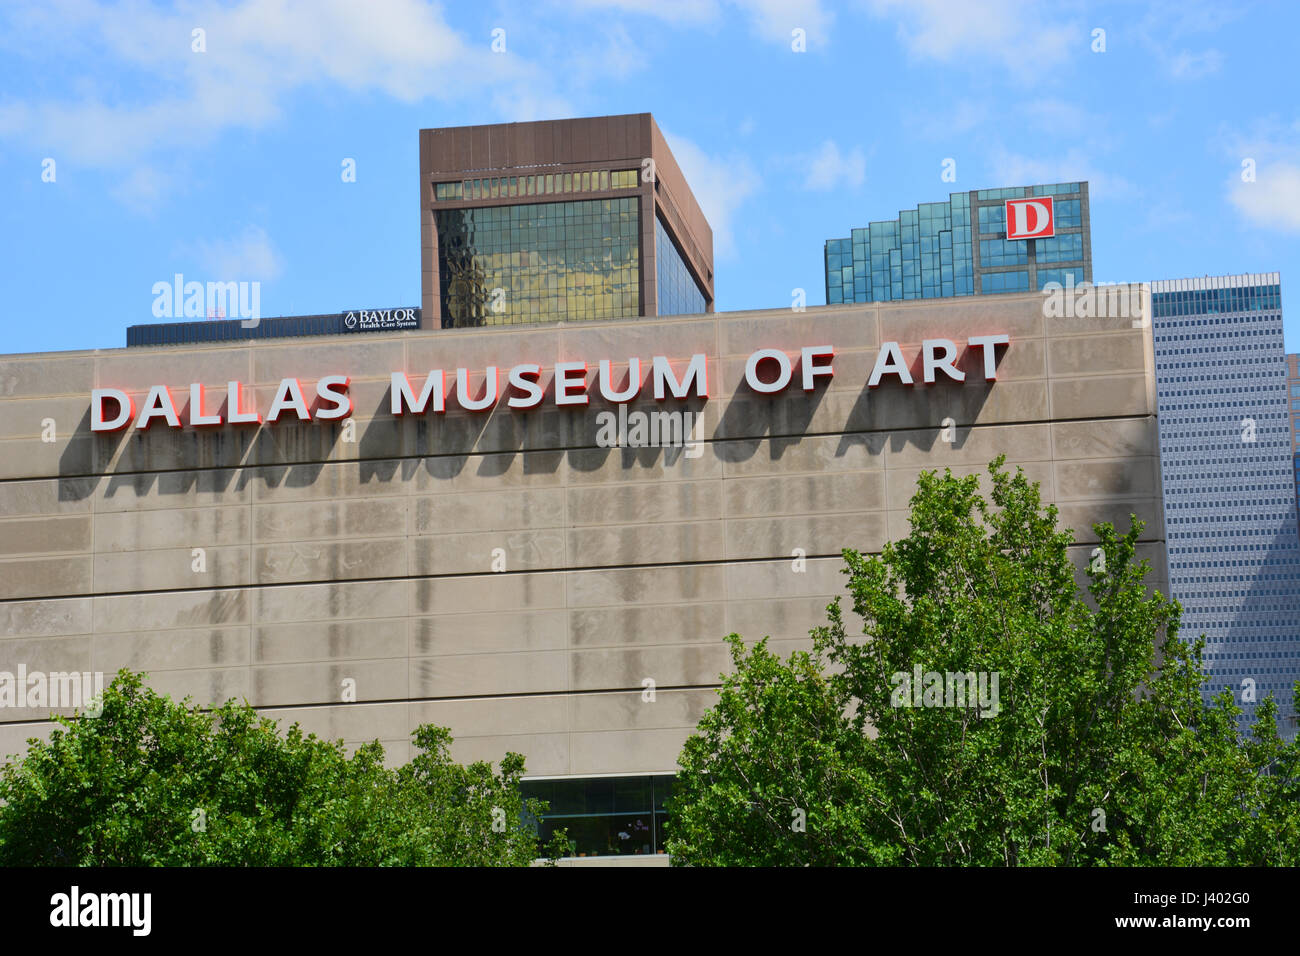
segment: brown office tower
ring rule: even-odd
[[[420,130],[423,328],[434,329],[713,312],[712,232],[651,114]]]

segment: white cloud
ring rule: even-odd
[[[1088,181],[1090,201],[1107,201],[1136,196],[1140,192],[1132,182],[1120,176],[1108,173],[1096,167],[1087,152],[1076,147],[1059,156],[1034,157],[1011,153],[1002,148],[994,152],[991,164],[994,178],[990,186]]]
[[[825,43],[829,38],[833,14],[823,8],[819,0],[733,0],[735,4],[747,13],[756,32],[766,41],[790,44],[794,28],[803,29],[810,41],[816,44]]]
[[[569,8],[604,9],[615,10],[629,14],[654,17],[670,23],[681,24],[695,23],[700,24],[715,20],[721,11],[717,0],[568,0],[562,5]]]
[[[759,188],[760,178],[747,158],[738,155],[716,156],[707,154],[692,142],[663,130],[670,149],[713,231],[715,258],[729,258],[735,254],[734,221],[736,213],[745,200]]]
[[[52,155],[95,166],[143,166],[125,197],[147,192],[148,163],[160,152],[206,147],[229,128],[259,128],[281,117],[288,95],[305,86],[353,93],[375,92],[407,103],[433,98],[448,102],[488,99],[508,120],[573,112],[553,90],[547,74],[516,52],[507,33],[507,54],[494,54],[488,33],[475,42],[451,29],[438,6],[411,0],[376,0],[363,4],[342,0],[247,0],[234,4],[200,0],[181,11],[161,9],[138,1],[115,6],[66,0],[56,7],[62,34],[54,33],[52,12],[40,4],[9,9],[8,16],[42,52],[78,50],[80,68],[117,82],[88,84],[74,77],[71,96],[22,103],[10,97],[0,98],[0,135],[38,142]],[[204,53],[192,50],[192,30],[203,29]]]
[[[0,136],[14,135],[26,127],[31,122],[30,112],[23,104],[12,103],[0,103]]]
[[[803,186],[810,190],[826,190],[842,188],[846,186],[860,186],[865,181],[866,159],[861,147],[855,147],[846,154],[842,154],[834,140],[826,139],[818,151],[800,158],[801,164],[807,164],[808,171]]]
[[[1092,117],[1075,102],[1066,100],[1048,98],[1033,100],[1024,105],[1024,115],[1041,130],[1055,135],[1068,137],[1077,136],[1080,129],[1099,129],[1106,121],[1105,117]]]
[[[571,76],[581,84],[596,83],[607,77],[620,80],[649,67],[649,55],[636,41],[624,22],[614,22],[591,32],[591,42],[570,47],[560,53],[559,60],[567,64]]]
[[[1158,113],[1148,114],[1146,118],[1149,126],[1155,130],[1160,130],[1167,129],[1177,117],[1177,110],[1173,108],[1166,111]]]
[[[1233,5],[1211,0],[1148,0],[1148,10],[1141,27],[1158,31],[1173,40],[1197,33],[1214,33],[1247,13],[1246,9],[1234,9]]]
[[[932,109],[906,111],[902,121],[919,135],[928,139],[949,140],[982,126],[990,119],[989,104],[968,99],[960,99],[953,102],[949,109],[946,104]]]
[[[956,137],[973,131],[993,135],[1005,128],[1005,117],[1016,115],[1019,128],[1032,126],[1035,130],[1070,139],[1077,138],[1080,128],[1101,129],[1108,125],[1110,118],[1107,114],[1091,114],[1072,101],[1050,97],[1040,97],[1003,105],[999,110],[992,109],[989,102],[966,99],[955,100],[951,105],[934,110],[915,111],[906,117],[907,124],[920,135],[928,139],[951,141]]]
[[[1174,77],[1182,79],[1196,79],[1217,72],[1221,67],[1224,57],[1217,49],[1208,49],[1200,53],[1183,50],[1165,59],[1168,70]]]
[[[993,59],[999,61],[1020,79],[1040,78],[1072,52],[1088,50],[1087,34],[1079,24],[1048,18],[1042,6],[1029,0],[988,0],[979,4],[966,0],[869,0],[868,8],[876,17],[897,19],[899,39],[913,56],[946,62]]]
[[[197,240],[187,250],[196,258],[207,274],[205,281],[268,281],[276,278],[283,272],[283,261],[265,231],[259,226],[249,226],[239,235],[229,239]]]
[[[492,95],[493,108],[503,122],[527,122],[541,120],[550,120],[574,114],[573,109],[566,99],[561,96],[542,90],[533,91],[525,90],[499,90]]]
[[[163,197],[174,185],[173,177],[149,165],[142,165],[134,168],[109,191],[112,196],[124,205],[141,215],[150,215],[157,211]]]
[[[1234,9],[1232,4],[1190,2],[1186,0],[1155,0],[1149,4],[1144,18],[1132,27],[1132,33],[1154,58],[1163,72],[1178,80],[1193,80],[1218,72],[1225,58],[1218,49],[1208,48],[1195,53],[1182,42],[1200,34],[1218,35],[1226,25],[1244,14],[1246,9]]]
[[[1200,219],[1184,206],[1180,196],[1158,194],[1154,197],[1148,194],[1141,204],[1143,218],[1136,231],[1167,234],[1172,231],[1188,229],[1194,230]]]
[[[1278,161],[1256,167],[1256,178],[1254,182],[1242,182],[1238,172],[1231,177],[1228,197],[1238,211],[1254,225],[1279,231],[1300,233],[1300,164]]]
[[[616,10],[628,14],[652,17],[677,26],[716,27],[730,10],[739,11],[749,22],[752,29],[765,41],[790,44],[794,28],[803,29],[814,45],[828,41],[834,16],[819,0],[566,0],[565,8]]]
[[[1284,232],[1300,232],[1300,134],[1300,118],[1290,123],[1271,116],[1252,122],[1248,133],[1242,134],[1224,124],[1214,139],[1232,166],[1227,185],[1228,199],[1241,215],[1253,225]],[[1242,181],[1247,162],[1254,173],[1254,182]]]

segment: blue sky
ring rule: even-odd
[[[1091,182],[1094,277],[1102,282],[1281,270],[1289,350],[1300,346],[1300,83],[1295,78],[1300,5],[1292,3],[1047,3],[959,0],[585,0],[453,3],[256,0],[162,4],[9,0],[0,10],[0,287],[7,310],[0,353],[123,346],[128,324],[152,321],[152,285],[181,272],[190,280],[260,280],[263,316],[419,304],[418,128],[648,111],[655,114],[715,230],[717,309],[780,308],[802,287],[811,305],[824,302],[822,241],[958,189],[1083,179]],[[343,160],[356,160],[356,183],[342,182]],[[957,183],[939,178],[947,158],[956,160]],[[504,52],[493,52],[493,30],[504,30]],[[1254,182],[1241,179],[1244,161],[1254,160]],[[794,30],[804,31],[806,51],[794,51]],[[195,52],[194,29],[203,29],[204,52]]]

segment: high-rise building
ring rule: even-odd
[[[420,130],[423,328],[444,328],[713,312],[712,232],[652,115],[644,113],[621,116]]]
[[[366,308],[336,313],[260,318],[260,287],[237,276],[218,276],[205,283],[187,282],[179,275],[154,285],[154,315],[188,320],[128,327],[128,347],[373,332],[710,313],[714,310],[713,233],[652,115],[646,114],[420,130],[422,307]]]
[[[1300,504],[1300,354],[1292,353],[1286,356],[1288,369],[1287,376],[1290,428],[1296,484],[1297,500]]]
[[[850,237],[825,241],[826,295],[828,304],[872,302],[1039,290],[1050,282],[1078,284],[1092,279],[1088,182],[998,188],[952,193],[947,201],[920,204],[916,209],[900,211],[898,219],[874,222],[867,227],[853,229]],[[1054,233],[1048,238],[1008,239],[1005,200],[1053,196]]]
[[[1212,693],[1230,687],[1249,718],[1255,701],[1274,694],[1289,734],[1296,733],[1291,684],[1300,676],[1300,537],[1298,533],[1293,419],[1289,405],[1278,272],[1169,280],[1152,283],[1160,448],[1170,588],[1183,607],[1183,638],[1207,637],[1206,662]]]

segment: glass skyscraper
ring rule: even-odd
[[[853,229],[850,237],[825,241],[826,295],[828,304],[854,303],[1040,290],[1049,282],[1078,284],[1092,279],[1088,184],[1084,182],[1000,188],[951,193],[948,202],[921,203],[916,209],[900,211],[898,219],[870,223],[868,227]],[[1055,201],[1055,238],[1006,240],[1005,199],[1051,195]]]
[[[1297,500],[1300,504],[1300,354],[1293,353],[1286,355],[1288,370],[1287,381],[1291,438],[1296,483]]]
[[[438,240],[440,295],[444,327],[509,324],[544,321],[617,318],[639,316],[639,200],[633,197],[434,210]]]
[[[706,312],[707,303],[704,295],[690,272],[685,260],[676,243],[660,219],[656,218],[655,225],[656,233],[658,302],[658,315],[700,314]]]
[[[422,287],[420,322],[423,328],[452,328],[707,313],[713,311],[713,233],[652,115],[644,114],[420,130]]]
[[[1278,702],[1283,732],[1293,737],[1296,727],[1291,685],[1300,675],[1300,535],[1297,530],[1296,473],[1280,300],[1280,275],[1269,273],[1152,282],[1153,331],[1157,372],[1158,418],[1170,588],[1183,607],[1182,636],[1190,641],[1203,633],[1207,639],[1205,662],[1212,694],[1229,686],[1250,720],[1256,702],[1271,692]]]
[[[575,201],[545,201],[510,205],[468,206],[434,210],[438,242],[440,301],[444,326],[517,324],[542,321],[622,318],[640,316],[640,197],[631,196]],[[668,228],[655,216],[655,236],[658,315],[705,314],[708,303]],[[638,183],[638,170],[502,178],[504,196],[536,196],[542,199],[575,191],[633,189]],[[496,179],[438,184],[440,199],[497,197]]]

